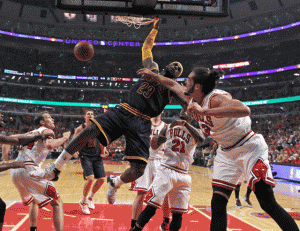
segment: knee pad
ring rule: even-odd
[[[0,198],[0,223],[1,225],[4,221],[4,217],[6,209],[6,205],[4,201]]]
[[[172,216],[172,220],[170,226],[170,231],[179,231],[181,227],[182,223],[182,214],[178,213],[173,213]]]

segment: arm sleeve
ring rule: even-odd
[[[149,34],[144,43],[142,49],[142,60],[149,59],[147,58],[151,58],[153,57],[152,52],[153,45],[157,34],[158,32],[158,30],[156,29],[152,29],[152,30]]]

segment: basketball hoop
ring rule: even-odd
[[[153,18],[155,19],[141,17],[125,16],[114,16],[114,20],[122,22],[124,24],[125,24],[129,27],[131,27],[133,24],[135,29],[139,29],[141,25],[147,25],[153,23],[153,22],[158,20],[158,18]]]

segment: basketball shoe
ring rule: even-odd
[[[114,204],[115,202],[117,191],[119,188],[114,185],[114,180],[113,180],[115,177],[111,175],[110,174],[107,178],[107,182],[109,186],[108,190],[107,191],[107,195],[106,193],[107,200],[109,204]]]
[[[236,199],[236,206],[238,207],[242,207],[242,205],[239,199]]]
[[[252,203],[250,202],[249,198],[245,198],[247,197],[243,198],[243,202],[244,200],[249,207],[254,207]]]
[[[87,215],[91,214],[90,213],[88,206],[88,203],[84,202],[83,203],[81,199],[79,202],[79,204],[81,208],[83,213]]]
[[[95,209],[95,204],[94,206],[93,199],[89,197],[87,199],[88,208],[91,209]]]

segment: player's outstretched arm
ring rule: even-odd
[[[153,28],[147,37],[143,45],[142,50],[142,54],[143,66],[148,69],[151,70],[155,69],[158,70],[158,64],[153,61],[153,57],[152,50],[156,36],[158,32],[159,27],[161,20],[158,20],[154,22]]]
[[[47,149],[52,150],[59,147],[60,146],[66,142],[69,138],[71,134],[71,132],[64,132],[63,135],[63,137],[56,139],[47,139],[45,143],[45,144],[47,148]]]
[[[25,166],[23,162],[16,161],[14,162],[8,163],[4,163],[0,164],[0,172],[6,171],[6,170],[14,168],[24,168]]]
[[[46,134],[28,135],[18,135],[8,136],[0,135],[0,143],[9,144],[15,144],[13,145],[19,144],[23,146],[36,141],[40,139],[45,139],[48,137],[52,136],[52,134],[48,133],[44,133]]]
[[[223,117],[236,118],[248,116],[252,113],[251,112],[250,108],[245,105],[245,104],[238,100],[232,99],[224,95],[222,95],[218,94],[211,99],[211,108],[207,109],[203,109],[197,102],[192,102],[192,103],[188,105],[188,107],[187,111],[190,113],[194,113],[202,115],[211,116],[218,116]]]
[[[151,148],[155,150],[159,148],[162,144],[166,142],[166,135],[165,137],[167,128],[166,126],[160,131],[159,135],[155,136],[151,139],[151,143],[150,144]]]
[[[171,79],[158,74],[156,74],[152,72],[146,68],[144,68],[137,71],[138,76],[139,75],[143,75],[146,76],[151,77],[161,84],[167,88],[172,91],[187,102],[189,102],[189,97],[184,94],[186,89],[186,87],[182,86],[177,82]]]

